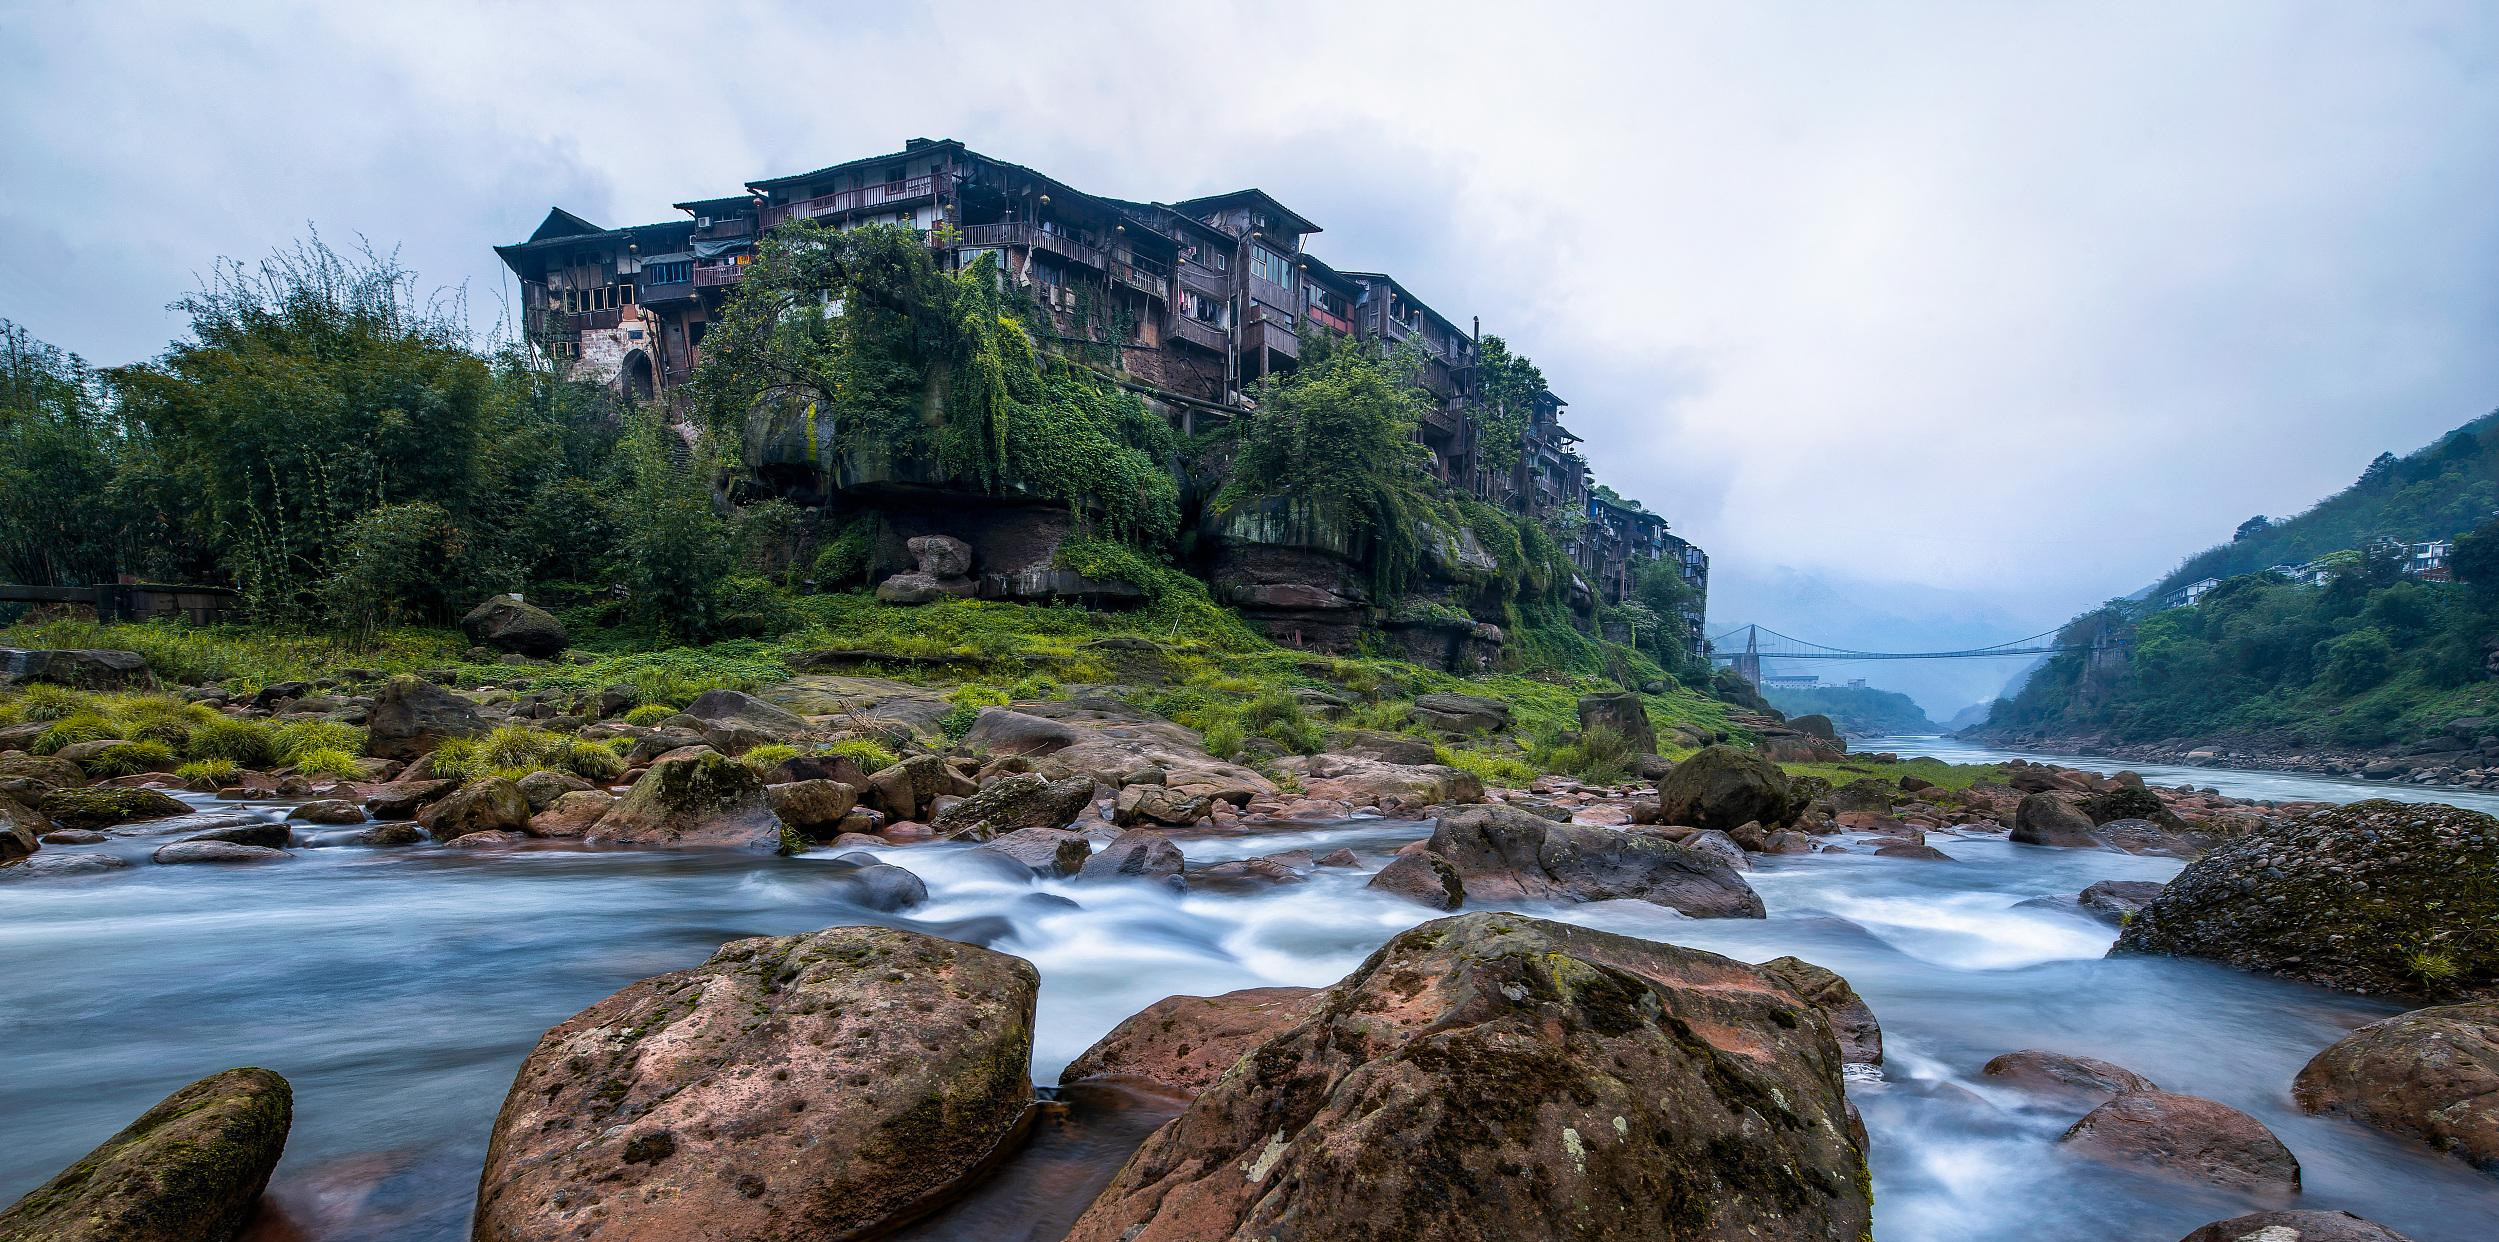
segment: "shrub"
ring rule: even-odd
[[[800,753],[798,747],[780,743],[769,743],[753,747],[740,757],[740,762],[760,773],[765,772],[787,760],[797,757]]]
[[[333,721],[310,720],[289,723],[276,728],[271,739],[272,748],[279,763],[293,762],[298,755],[315,750],[332,749],[361,755],[365,742],[364,730]]]
[[[828,757],[845,758],[857,765],[864,773],[872,774],[899,761],[898,757],[891,749],[873,740],[862,738],[839,740],[825,747],[822,753]]]
[[[1494,755],[1483,751],[1437,746],[1435,750],[1435,762],[1473,774],[1488,786],[1515,788],[1526,786],[1539,775],[1535,768],[1519,758]]]
[[[79,711],[85,704],[87,697],[67,688],[46,684],[36,684],[27,687],[17,698],[17,714],[21,720],[29,722],[56,721]]]
[[[90,778],[106,779],[144,772],[162,772],[172,770],[176,765],[177,755],[171,747],[159,741],[127,741],[107,748],[80,766]]]
[[[110,739],[119,737],[119,726],[101,714],[91,711],[81,711],[55,720],[32,740],[28,748],[35,754],[52,754],[66,746],[82,742]]]
[[[570,739],[524,725],[505,724],[476,739],[446,739],[434,754],[431,770],[435,777],[464,780],[493,775],[516,779],[536,771],[564,766]]]
[[[1036,674],[1019,680],[1007,692],[1011,699],[1017,701],[1057,700],[1063,693],[1063,688],[1057,681],[1045,675]]]
[[[651,727],[679,713],[678,709],[663,704],[645,703],[632,708],[621,717],[624,723],[638,727]]]
[[[240,770],[240,766],[231,759],[213,758],[189,761],[176,768],[174,774],[180,779],[191,784],[221,787],[232,781]]]
[[[305,776],[324,776],[352,780],[361,776],[362,771],[358,758],[344,750],[333,748],[313,748],[295,757],[293,765],[297,774]]]
[[[1608,785],[1621,783],[1630,777],[1632,764],[1639,755],[1628,739],[1618,731],[1603,728],[1589,730],[1577,742],[1557,748],[1551,754],[1551,764],[1556,770],[1567,772],[1593,784]]]
[[[950,742],[959,742],[973,728],[982,707],[1006,705],[1010,700],[1008,694],[994,687],[973,683],[959,687],[949,697],[951,706],[938,722],[939,729]]]
[[[191,759],[226,759],[248,768],[264,768],[275,761],[274,730],[254,721],[220,717],[212,721],[205,721],[191,730],[184,752]]]
[[[1247,740],[1245,732],[1237,720],[1224,719],[1216,722],[1205,730],[1203,737],[1203,747],[1209,756],[1229,760],[1237,758],[1242,752]]]
[[[609,783],[621,778],[629,766],[611,745],[576,738],[566,740],[561,746],[561,763],[563,768],[582,778],[596,782]]]
[[[1299,699],[1288,690],[1269,689],[1258,694],[1241,713],[1240,727],[1276,742],[1297,753],[1314,753],[1325,744],[1325,731],[1305,714]]]

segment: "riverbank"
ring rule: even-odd
[[[2266,739],[2232,735],[2211,739],[2132,743],[2112,741],[2100,734],[2026,735],[2016,738],[1979,734],[1968,740],[2007,751],[2044,756],[2097,755],[2117,760],[2191,767],[2267,770],[2454,790],[2499,790],[2499,722],[2483,717],[2465,717],[2453,722],[2445,740],[2421,743],[2400,752],[2291,746]]]

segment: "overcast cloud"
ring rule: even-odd
[[[0,315],[103,363],[150,355],[178,325],[163,310],[216,255],[259,256],[305,229],[392,245],[431,283],[464,284],[483,327],[510,289],[488,247],[525,236],[552,202],[609,225],[671,218],[670,202],[941,136],[1114,195],[1168,200],[1256,183],[1327,227],[1314,248],[1340,266],[1387,269],[1460,323],[1476,316],[1543,364],[1604,481],[1662,511],[1714,556],[1713,625],[1756,620],[1811,639],[1872,647],[1983,642],[2034,632],[2146,582],[2252,513],[2289,513],[2344,484],[2379,450],[2408,450],[2499,403],[2499,10],[2483,4],[1627,5],[1220,6],[1162,3],[876,5],[801,14],[731,4],[0,6]],[[1991,692],[2001,666],[1872,669],[1943,712]]]

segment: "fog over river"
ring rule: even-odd
[[[1032,960],[1043,978],[1034,1072],[1041,1084],[1121,1018],[1168,994],[1335,981],[1392,934],[1430,913],[1362,889],[1388,852],[1428,830],[1414,821],[1359,820],[1249,835],[1177,837],[1192,862],[1351,845],[1366,864],[1254,895],[1178,894],[1149,884],[1004,881],[948,844],[876,851],[926,880],[932,900],[899,918],[847,903],[842,864],[826,853],[793,859],[624,852],[299,848],[291,862],[254,867],[140,866],[98,877],[0,885],[1,1038],[12,1052],[0,1085],[0,1203],[31,1189],[178,1086],[231,1065],[267,1065],[295,1083],[297,1123],[271,1192],[285,1219],[255,1237],[445,1241],[463,1238],[494,1113],[522,1059],[545,1029],[632,980],[697,963],[729,939],[878,921],[983,943]],[[1756,859],[1768,919],[1696,921],[1638,902],[1525,911],[1757,961],[1792,953],[1840,971],[1867,998],[1884,1026],[1887,1062],[1850,1082],[1871,1134],[1878,1236],[1891,1242],[1991,1239],[2168,1242],[2202,1223],[2249,1209],[2243,1202],[2067,1157],[2053,1141],[2079,1113],[1992,1087],[1976,1073],[1992,1055],[2026,1046],[2093,1055],[2248,1111],[2275,1129],[2304,1165],[2307,1207],[2351,1209],[2427,1242],[2488,1242],[2499,1219],[2499,1179],[2344,1121],[2305,1117],[2289,1101],[2291,1078],[2315,1050],[2396,1007],[2187,961],[2103,958],[2114,929],[2081,914],[2017,905],[2107,879],[2167,879],[2176,861],[1936,835],[1953,864],[1844,854]],[[1073,1207],[1065,1178],[1037,1186],[1004,1185],[988,1202],[929,1223],[919,1237],[1048,1239]],[[2200,770],[2145,774],[2269,798],[2377,791],[2313,778]],[[1108,1171],[1151,1119],[1104,1122],[1055,1153]],[[1992,755],[1928,738],[1861,745],[1966,759]]]

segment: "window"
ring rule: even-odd
[[[1280,286],[1290,292],[1295,285],[1293,269],[1289,260],[1283,255],[1264,246],[1252,245],[1252,275]]]

